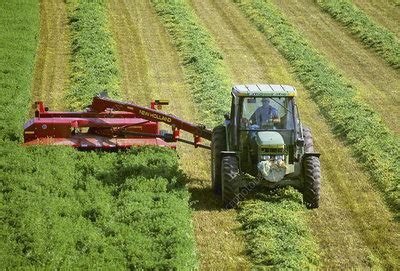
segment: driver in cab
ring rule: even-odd
[[[278,112],[275,108],[270,105],[270,99],[268,98],[262,98],[262,106],[261,106],[255,110],[250,119],[250,122],[254,125],[258,125],[259,128],[264,129],[271,128],[275,125],[280,123],[279,113]]]

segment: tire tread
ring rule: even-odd
[[[211,144],[211,173],[212,185],[212,189],[216,195],[222,195],[221,170],[221,151],[226,150],[226,133],[225,128],[222,124],[213,129]],[[215,167],[213,166],[215,162]]]
[[[238,159],[234,156],[227,156],[222,159],[222,166],[221,170],[222,180],[222,197],[223,203],[225,208],[232,208],[236,207],[238,201],[237,197],[239,193],[240,183],[240,174],[239,170]]]

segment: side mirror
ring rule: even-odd
[[[230,114],[229,112],[225,114],[224,115],[225,120],[230,120],[231,119]]]
[[[299,147],[303,147],[304,145],[304,138],[298,138],[296,142],[296,145]]]

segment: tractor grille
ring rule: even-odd
[[[281,154],[285,153],[285,148],[283,147],[275,148],[277,147],[273,148],[267,148],[263,147],[262,149],[261,147],[261,151],[262,153],[275,154]]]

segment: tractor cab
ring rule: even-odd
[[[294,167],[288,169],[288,165],[293,164],[294,161],[298,161],[302,150],[303,137],[294,98],[296,95],[296,91],[294,87],[277,85],[238,85],[233,88],[232,93],[232,113],[231,118],[233,129],[227,129],[231,132],[232,145],[232,149],[240,153],[240,160],[241,168],[255,176],[259,170],[260,162],[267,161],[277,166],[281,165],[282,169],[279,174],[272,174],[268,177],[264,176],[266,181],[277,182],[281,180],[286,175],[295,171]]]
[[[259,84],[255,85],[237,85],[232,88],[232,99],[231,112],[226,115],[225,125],[216,127],[213,132],[212,146],[213,184],[214,189],[217,194],[222,194],[223,200],[228,207],[231,203],[232,197],[236,197],[243,183],[237,180],[241,178],[230,179],[235,175],[228,171],[237,167],[238,177],[242,172],[255,176],[259,183],[272,187],[291,185],[301,189],[304,185],[305,157],[309,165],[311,160],[316,166],[312,165],[315,174],[319,174],[319,162],[314,162],[320,155],[313,152],[311,135],[308,128],[303,129],[295,101],[296,90],[293,86],[282,85]],[[318,207],[319,194],[317,199],[305,196],[305,201],[313,208]],[[312,189],[319,184],[319,177],[316,181],[313,175],[306,185]]]

